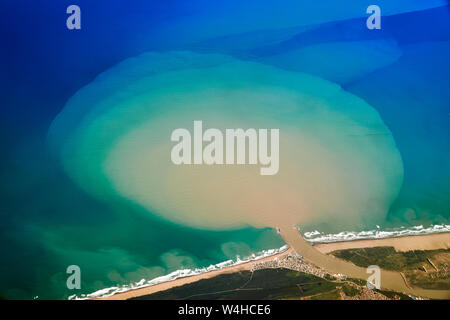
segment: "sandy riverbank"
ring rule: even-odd
[[[436,234],[398,237],[392,238],[350,241],[319,244],[314,245],[315,251],[320,254],[326,253],[337,250],[356,248],[361,248],[383,246],[392,246],[398,251],[421,250],[446,249],[450,249],[450,233],[440,233]],[[170,281],[138,289],[116,294],[112,296],[102,299],[113,300],[122,300],[140,296],[146,295],[191,283],[199,280],[211,278],[220,274],[231,273],[243,270],[250,270],[254,261],[244,263],[209,272],[187,277],[180,278]],[[274,255],[257,260],[259,262],[266,261],[278,258],[288,253],[293,253],[294,249],[290,248],[288,250]],[[366,276],[365,270],[361,270],[364,276]],[[336,259],[330,258],[336,263]],[[322,259],[316,259],[319,261]]]
[[[305,241],[296,228],[292,226],[285,226],[280,228],[280,233],[285,242],[298,253],[302,255],[304,259],[325,270],[333,274],[342,274],[352,278],[367,280],[368,276],[366,268],[359,267],[349,262],[335,258],[322,252],[315,248]],[[416,287],[411,287],[405,280],[401,273],[394,271],[380,269],[379,276],[381,280],[381,288],[413,295],[415,296],[432,298],[437,299],[450,299],[450,290],[436,290],[424,289]],[[427,242],[426,238],[414,239],[411,237],[409,249],[415,249],[417,245],[419,248],[424,246],[424,242]],[[445,234],[441,234],[439,238],[444,237],[444,241],[436,241],[435,236],[431,242],[437,244],[444,245],[444,249],[450,247],[445,239]],[[391,242],[385,242],[384,245],[393,245],[397,243],[399,238],[391,238]],[[430,244],[429,249],[433,248]]]
[[[327,253],[338,250],[357,248],[363,248],[383,246],[390,246],[394,247],[396,251],[426,250],[441,249],[450,249],[450,233],[437,233],[435,234],[421,235],[379,239],[361,240],[347,241],[319,244],[315,244],[314,247],[323,253]]]

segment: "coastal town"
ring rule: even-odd
[[[341,274],[332,274],[324,270],[305,260],[300,254],[288,252],[284,255],[276,257],[274,259],[258,262],[254,262],[251,267],[251,271],[266,269],[277,269],[282,268],[307,273],[328,280],[333,279],[337,284],[336,289],[341,300],[399,300],[400,296],[396,294],[389,298],[375,290],[369,289],[366,285],[361,285],[348,281],[346,276]],[[347,295],[340,285],[344,283],[354,289],[358,293],[351,296]],[[409,297],[411,298],[418,299],[415,297]]]
[[[304,260],[302,256],[296,253],[287,253],[280,257],[275,257],[274,259],[262,261],[262,262],[257,261],[254,263],[252,265],[251,271],[270,268],[283,268],[302,272],[306,273],[311,274],[318,277],[323,278],[329,273],[322,269]],[[337,275],[330,275],[336,278],[341,279],[345,278],[345,276],[336,274]]]
[[[180,288],[203,280],[207,281],[222,276],[250,272],[251,276],[245,285],[253,281],[261,281],[261,278],[255,280],[256,275],[266,271],[276,278],[279,273],[281,283],[287,270],[294,271],[319,278],[314,281],[331,284],[328,289],[306,295],[300,291],[298,296],[294,294],[285,298],[290,299],[360,300],[412,299],[416,300],[429,299],[428,295],[429,291],[420,291],[420,286],[414,285],[416,292],[412,292],[407,286],[405,290],[397,290],[390,288],[375,290],[368,288],[364,277],[354,277],[334,272],[330,269],[321,267],[309,259],[307,250],[295,250],[291,245],[272,255],[193,275],[180,277],[170,281],[166,281],[129,290],[121,290],[114,293],[110,293],[106,296],[92,294],[89,298],[115,300],[130,299],[147,296],[175,288]],[[408,256],[410,251],[419,250],[414,255],[416,268],[409,271],[408,276],[415,275],[415,281],[427,281],[432,284],[437,283],[445,290],[434,290],[446,294],[445,280],[448,270],[447,250],[450,238],[448,233],[437,233],[437,234],[396,237],[385,239],[375,239],[343,242],[325,243],[313,246],[320,252],[327,255],[338,250],[361,250],[361,248],[382,251],[383,248],[390,247],[395,254],[391,259],[402,261],[403,255]],[[236,276],[236,288],[229,288],[224,291],[237,291],[243,286],[239,282],[240,277]],[[420,250],[424,250],[424,260],[417,256]],[[296,284],[299,289],[306,283],[300,280]],[[330,256],[328,259],[343,261]],[[197,295],[204,294],[199,288]],[[351,266],[355,266],[352,262],[348,262]],[[372,254],[372,259],[377,255]],[[422,270],[426,266],[426,271]]]

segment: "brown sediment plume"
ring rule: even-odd
[[[403,164],[393,136],[376,110],[362,99],[344,90],[340,86],[315,76],[224,56],[186,52],[147,53],[125,61],[107,71],[73,96],[53,122],[49,132],[49,142],[52,149],[60,156],[64,170],[85,191],[108,203],[112,198],[125,199],[145,209],[139,212],[152,216],[156,215],[175,223],[201,229],[224,230],[246,227],[272,227],[282,223],[319,223],[330,220],[339,214],[339,224],[348,228],[363,221],[383,218],[392,202],[396,199],[403,181]],[[194,121],[202,121],[202,130],[215,129],[225,133],[227,129],[273,129],[279,132],[279,169],[276,175],[261,176],[261,159],[256,163],[226,164],[175,164],[171,159],[171,152],[177,143],[170,138],[176,129],[190,128]],[[246,150],[250,150],[250,143],[244,143]],[[226,145],[216,149],[225,151]]]
[[[284,234],[291,228],[294,232],[287,234],[292,237],[295,246],[305,261],[316,264],[321,267],[325,272],[336,273],[340,273],[349,276],[366,280],[369,276],[364,268],[357,267],[352,264],[324,254],[335,250],[366,247],[388,246],[401,247],[403,251],[416,250],[421,250],[425,244],[428,250],[439,249],[447,249],[450,244],[450,233],[441,233],[437,234],[409,236],[381,239],[373,239],[332,243],[326,243],[310,246],[293,227],[287,228],[277,228],[278,233]],[[184,277],[150,286],[115,294],[111,296],[99,299],[118,300],[127,299],[150,294],[191,283],[204,279],[208,279],[221,274],[237,272],[244,270],[251,270],[255,262],[262,264],[278,259],[280,257],[294,253],[294,247],[290,247],[288,250],[271,256],[241,264],[192,276]],[[404,278],[401,273],[391,272],[383,270],[381,272],[382,281],[381,286],[384,288],[404,292],[411,295],[442,299],[450,299],[450,291],[438,290],[427,290],[411,287]],[[404,246],[407,239],[409,244],[407,248]],[[391,286],[393,280],[395,286]],[[320,252],[316,252],[318,248]]]
[[[359,267],[353,264],[325,254],[321,252],[309,244],[301,235],[295,226],[284,226],[279,228],[282,237],[288,245],[307,260],[316,265],[332,273],[345,275],[348,277],[367,280],[369,276],[365,268]],[[387,289],[412,295],[437,299],[450,299],[450,290],[432,290],[409,287],[400,273],[381,269],[381,287]]]

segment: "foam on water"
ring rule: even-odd
[[[327,234],[316,230],[314,231],[304,233],[304,238],[311,243],[324,243],[359,240],[370,239],[376,239],[398,237],[405,236],[429,234],[437,233],[450,232],[450,225],[444,224],[440,225],[432,225],[426,228],[422,225],[410,227],[403,227],[381,230],[378,228],[373,230],[359,231],[343,231],[336,234]]]
[[[105,298],[115,294],[146,287],[173,280],[180,278],[196,275],[237,265],[251,261],[254,261],[286,251],[289,247],[287,244],[279,248],[264,250],[243,258],[237,256],[234,260],[230,259],[207,267],[192,269],[180,269],[163,276],[152,279],[142,279],[135,283],[129,285],[108,287],[89,294],[73,295],[67,298],[71,300],[79,300],[99,298]],[[303,233],[303,237],[311,244],[320,243],[330,243],[334,242],[347,241],[388,238],[405,236],[431,234],[439,233],[450,232],[450,225],[443,224],[441,225],[432,225],[428,227],[421,225],[409,227],[404,227],[382,230],[377,226],[377,229],[372,230],[354,231],[343,231],[336,234],[327,234],[317,230]]]
[[[228,267],[237,265],[251,261],[255,261],[270,256],[286,251],[289,247],[285,245],[277,249],[270,249],[255,253],[243,258],[237,256],[234,260],[230,259],[204,268],[186,269],[177,270],[166,275],[155,278],[150,280],[146,279],[142,279],[135,283],[128,285],[111,287],[102,289],[89,294],[72,295],[67,298],[70,300],[81,300],[99,298],[105,298],[115,294],[146,287],[173,280],[180,278],[192,276]]]

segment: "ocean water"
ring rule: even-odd
[[[115,112],[125,105],[133,106],[129,91],[123,90],[129,83],[131,90],[145,90],[152,82],[141,78],[143,71],[159,74],[166,70],[180,70],[180,74],[200,77],[210,66],[233,60],[247,76],[245,85],[249,92],[255,92],[256,74],[279,80],[277,90],[310,91],[324,101],[332,88],[342,88],[342,103],[328,103],[324,111],[347,114],[345,102],[358,101],[350,117],[364,129],[374,123],[384,131],[381,138],[365,135],[366,154],[347,151],[344,136],[332,147],[326,130],[320,136],[328,148],[342,147],[348,157],[337,159],[355,167],[349,159],[360,159],[366,166],[351,180],[343,177],[337,186],[340,191],[345,183],[358,182],[363,196],[376,195],[365,209],[348,194],[344,205],[323,193],[311,205],[317,213],[299,226],[309,242],[318,242],[449,231],[450,218],[450,11],[445,1],[379,1],[382,12],[382,30],[367,30],[365,7],[356,2],[343,5],[328,0],[326,6],[299,1],[261,1],[212,3],[208,1],[135,1],[132,6],[124,1],[78,1],[82,11],[82,30],[70,31],[65,28],[67,1],[31,2],[25,6],[9,0],[0,3],[2,49],[0,53],[0,146],[2,154],[0,161],[0,296],[12,299],[62,299],[85,296],[95,292],[100,295],[213,269],[276,252],[285,245],[273,228],[247,220],[225,227],[178,217],[187,208],[180,205],[166,208],[166,202],[142,201],[130,180],[114,174],[124,167],[116,163],[130,163],[130,158],[110,158],[109,172],[104,172],[103,161],[111,152],[132,149],[116,149],[117,137],[122,137],[113,121],[122,120]],[[66,286],[66,267],[74,264],[80,266],[82,275],[81,290],[69,290]],[[305,118],[290,118],[289,127],[310,129],[323,122],[306,113]],[[294,90],[287,76],[312,80],[317,86],[304,85]],[[276,118],[281,110],[270,104],[262,116]],[[387,188],[381,188],[374,176],[369,168],[379,169]],[[150,53],[164,58],[150,60],[128,59]],[[183,52],[183,60],[166,59],[168,52]],[[205,207],[196,207],[202,198],[196,198],[191,208],[197,217]],[[111,94],[112,88],[124,93],[125,101]],[[229,75],[215,82],[232,86]],[[326,127],[333,132],[336,121],[329,117]],[[134,121],[120,128],[127,132],[134,130]],[[271,86],[270,97],[284,96]],[[149,115],[127,107],[133,116]],[[102,146],[92,157],[86,151]],[[187,66],[194,70],[192,74],[182,73]],[[279,117],[278,122],[285,125],[289,120]],[[380,143],[385,138],[395,144]],[[162,194],[175,202],[173,195]]]

